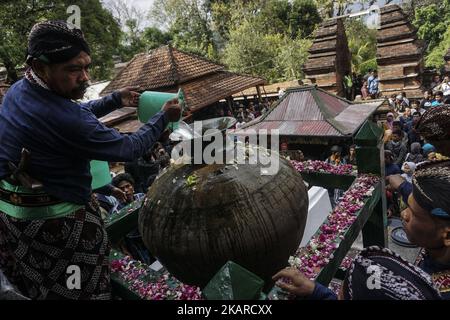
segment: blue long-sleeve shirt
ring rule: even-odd
[[[90,200],[91,186],[91,178],[89,164],[90,160],[119,161],[131,161],[139,157],[155,143],[168,123],[167,115],[163,112],[158,113],[152,118],[135,133],[130,135],[122,135],[114,129],[108,128],[97,119],[121,106],[120,93],[115,93],[101,99],[82,104],[76,103],[23,79],[14,84],[7,92],[0,110],[0,179],[7,177],[11,174],[7,162],[19,163],[22,148],[28,149],[31,153],[31,160],[27,172],[42,183],[46,192],[53,196],[65,201],[77,204],[85,204]]]

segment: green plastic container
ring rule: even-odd
[[[92,178],[91,188],[94,190],[102,187],[110,183],[111,183],[112,180],[109,168],[108,162],[105,161],[93,160],[90,163],[90,171]]]
[[[258,276],[241,266],[229,260],[212,278],[202,291],[204,297],[208,300],[256,300],[261,298],[262,290],[265,282]]]
[[[140,122],[145,123],[161,110],[165,102],[177,98],[183,109],[184,103],[184,95],[181,89],[177,93],[173,93],[150,91],[146,91],[142,93],[139,100],[138,111],[138,118]],[[172,131],[178,128],[181,117],[178,121],[169,123],[169,127]]]

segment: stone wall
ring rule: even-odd
[[[310,55],[303,68],[307,81],[308,81],[329,92],[341,96],[345,96],[343,86],[342,80],[346,73],[351,71],[351,59],[344,27],[342,19],[332,19],[323,23],[316,32],[314,41],[309,51]]]
[[[417,37],[416,31],[409,21],[407,17],[398,5],[390,5],[381,8],[381,27],[378,31],[377,36],[377,54],[378,74],[380,81],[380,89],[383,96],[388,96],[405,92],[408,97],[422,97],[422,77],[424,65],[423,58],[424,45]]]

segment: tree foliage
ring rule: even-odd
[[[376,41],[377,30],[370,29],[359,19],[347,19],[345,23],[346,33],[348,41],[348,44],[352,59],[351,61],[352,71],[358,74],[365,74],[370,69],[376,69],[376,47],[377,39]]]
[[[428,45],[427,49],[426,66],[440,68],[444,63],[443,57],[446,51],[450,46],[450,0],[445,0],[439,3],[433,3],[419,7],[415,11],[415,15],[413,23],[417,28],[419,38],[425,40]]]
[[[182,50],[202,55],[213,59],[215,55],[215,45],[212,32],[210,26],[209,14],[208,9],[204,2],[200,0],[155,0],[152,10],[150,12],[149,17],[153,20],[160,26],[168,30],[174,46]]]
[[[9,81],[13,82],[17,80],[16,68],[20,67],[24,63],[25,59],[28,33],[36,22],[52,19],[66,20],[71,14],[66,12],[68,7],[74,3],[70,0],[61,0],[55,1],[35,0],[33,1],[21,0],[10,1],[6,0],[1,4],[0,17],[0,37],[2,41],[0,44],[0,61],[4,64],[7,69]],[[114,19],[110,12],[103,7],[99,0],[84,0],[76,2],[81,11],[81,27],[91,47],[93,63],[92,72],[93,78],[104,78],[109,75],[113,66],[112,54],[118,46],[121,34],[118,24]]]

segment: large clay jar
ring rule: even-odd
[[[158,178],[148,191],[147,200],[139,213],[139,228],[144,242],[150,251],[168,270],[174,276],[184,283],[204,287],[219,269],[230,259],[267,280],[287,264],[287,260],[297,249],[301,241],[306,222],[308,207],[308,195],[301,176],[287,161],[280,159],[280,166],[277,175],[263,176],[258,165],[180,165],[172,167]]]

